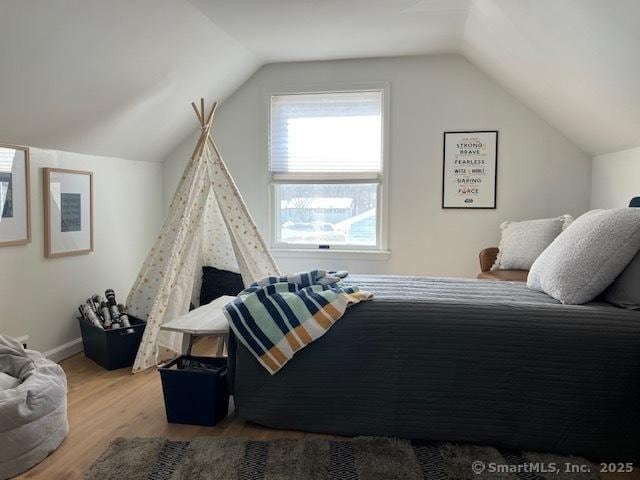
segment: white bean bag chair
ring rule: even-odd
[[[18,475],[40,462],[56,449],[68,434],[67,405],[66,399],[67,387],[66,376],[60,366],[48,360],[40,353],[24,349],[20,343],[8,337],[0,335],[0,479],[6,479]]]

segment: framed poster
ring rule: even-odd
[[[498,131],[463,131],[459,132],[444,132],[443,153],[443,177],[442,208],[449,209],[495,209],[497,196],[497,171]]]
[[[29,151],[28,147],[8,145],[0,145],[0,246],[7,246],[27,244],[31,241],[30,214],[30,188]]]
[[[51,168],[43,168],[44,186],[45,256],[50,258],[90,253],[93,249],[93,173],[89,172]]]

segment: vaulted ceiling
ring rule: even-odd
[[[260,65],[256,56],[185,0],[0,0],[0,141],[71,151],[146,160],[163,160],[168,150],[181,141],[197,123],[188,103],[201,96],[220,99],[242,84]]]
[[[640,17],[640,0],[475,0],[471,3],[461,46],[462,53],[552,124],[586,152],[596,154],[618,151],[640,144],[640,29],[637,22]]]
[[[110,0],[0,0],[0,141],[127,158],[159,161],[195,127],[188,103],[199,95],[224,99],[264,64],[274,62],[460,52],[591,155],[640,146],[640,29],[635,25],[640,15],[640,1],[636,0]]]

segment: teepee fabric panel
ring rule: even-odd
[[[199,288],[203,265],[240,272],[246,285],[264,277],[280,273],[239,192],[210,135],[212,112],[206,125],[202,120],[205,114],[199,115],[203,129],[193,159],[187,167],[155,244],[148,255],[127,300],[128,310],[133,315],[148,321],[133,368],[134,373],[156,365],[161,352],[180,352],[181,335],[160,332],[161,325],[188,312],[191,300],[196,297],[195,290]]]
[[[195,275],[193,271],[194,259],[200,254],[195,247],[196,235],[200,232],[201,222],[210,187],[208,168],[206,160],[202,158],[192,162],[182,182],[170,207],[168,215],[154,246],[148,255],[141,272],[129,296],[127,303],[130,312],[135,316],[147,320],[147,324],[133,368],[134,373],[156,365],[158,346],[158,337],[161,325],[166,321],[188,311]],[[171,350],[179,351],[179,344],[176,336],[172,336],[172,344],[163,346]]]
[[[200,296],[202,284],[202,266],[212,266],[219,269],[233,272],[240,273],[240,269],[236,257],[230,236],[219,206],[215,197],[215,193],[210,189],[202,222],[200,253],[199,263],[195,270],[195,275],[191,299],[191,303],[196,306],[200,306]]]
[[[279,275],[279,270],[274,259],[268,249],[265,242],[249,212],[233,179],[218,152],[216,145],[211,141],[207,149],[211,148],[212,159],[210,163],[212,186],[233,245],[241,274],[246,285],[266,276],[273,275]]]
[[[233,248],[232,242],[215,194],[211,188],[207,201],[202,228],[202,266],[214,266],[220,269],[239,273],[239,266]]]
[[[171,319],[176,318],[189,311],[195,280],[201,276],[195,274],[200,268],[200,259],[198,253],[201,241],[200,235],[196,235],[193,240],[192,245],[185,253],[182,263],[182,267],[179,270],[173,286],[170,290],[169,299],[163,317],[162,324]],[[175,357],[175,352],[179,352],[181,348],[183,335],[180,333],[164,331],[160,330],[156,341],[158,346],[166,355],[159,354],[156,359],[163,359]]]

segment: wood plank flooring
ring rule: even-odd
[[[69,385],[68,406],[70,433],[60,448],[40,464],[17,478],[22,479],[70,480],[81,479],[96,459],[115,437],[160,436],[172,439],[187,439],[202,435],[245,437],[257,440],[268,440],[276,438],[330,437],[326,435],[308,434],[301,432],[273,430],[246,423],[230,416],[215,427],[202,427],[166,423],[159,372],[152,370],[132,376],[127,368],[109,372],[98,366],[82,354],[78,354],[60,363],[67,375]],[[218,348],[214,341],[202,340],[194,346],[194,354],[208,354]],[[631,479],[640,480],[640,469],[628,474],[609,474],[604,479]]]

